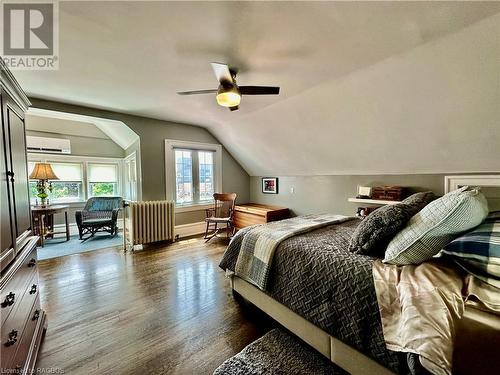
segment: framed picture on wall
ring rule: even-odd
[[[265,177],[263,178],[262,179],[262,193],[271,194],[278,194],[278,178],[274,177]]]

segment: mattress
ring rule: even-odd
[[[343,223],[332,225],[287,239],[280,244],[274,254],[266,293],[276,300],[328,333],[367,355],[396,373],[409,373],[408,363],[419,363],[404,353],[391,352],[385,346],[372,273],[372,264],[375,258],[348,252],[348,244],[353,232],[359,223],[357,218]],[[241,241],[248,228],[243,228],[233,239],[220,263],[220,268],[233,271],[235,266]]]

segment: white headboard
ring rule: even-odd
[[[487,199],[491,211],[495,211],[500,210],[500,174],[494,174],[490,175],[463,175],[445,176],[445,194],[466,185],[482,187],[481,188]]]

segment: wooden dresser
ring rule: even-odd
[[[234,220],[234,226],[238,229],[256,224],[260,224],[285,219],[289,217],[289,209],[284,207],[251,203],[239,205],[235,205]]]
[[[1,228],[0,247],[0,297],[1,343],[0,353],[1,373],[22,374],[32,374],[41,340],[46,328],[46,316],[40,305],[36,247],[38,237],[32,235],[32,228],[28,184],[26,146],[24,116],[30,103],[28,99],[0,58],[1,76],[0,94],[2,127],[0,157],[0,224]]]

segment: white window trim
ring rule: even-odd
[[[222,191],[222,146],[219,144],[215,144],[165,139],[165,180],[166,184],[165,188],[167,200],[171,200],[175,202],[175,163],[174,148],[183,148],[204,151],[202,150],[214,152],[214,191]],[[196,204],[184,205],[176,205],[176,212],[180,212],[195,211],[213,207],[213,204],[209,203],[194,203]]]
[[[87,156],[67,155],[48,154],[40,153],[27,153],[28,161],[31,162],[47,162],[45,163],[57,162],[78,163],[82,165],[82,178],[83,200],[79,200],[57,201],[57,203],[63,204],[76,205],[84,203],[90,198],[89,193],[89,183],[87,174],[88,172],[88,164],[98,163],[107,164],[118,164],[117,176],[118,196],[122,196],[123,192],[123,180],[122,176],[123,166],[123,159],[119,158],[107,158]]]
[[[128,155],[123,159],[123,163],[122,176],[123,180],[122,191],[124,196],[126,189],[125,185],[127,182],[126,172],[127,174],[126,167],[127,162],[133,160],[135,164],[135,178],[134,182],[136,186],[136,200],[139,201],[142,199],[142,180],[140,171],[138,168],[138,162],[137,151],[134,150]]]

